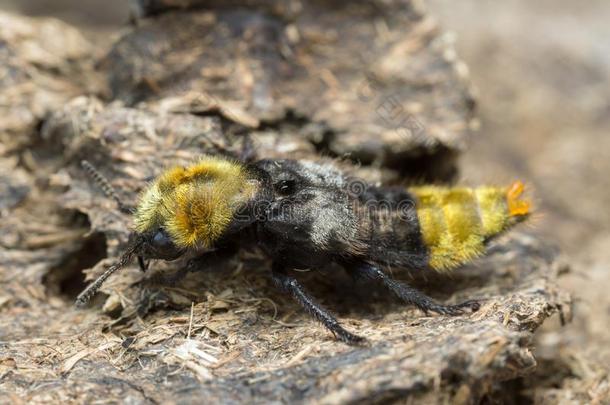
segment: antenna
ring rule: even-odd
[[[80,293],[76,299],[75,304],[78,307],[82,307],[87,304],[100,288],[107,278],[115,272],[128,264],[136,250],[141,246],[142,240],[138,238],[130,244],[119,260],[109,268],[85,289]]]
[[[115,190],[109,182],[91,163],[86,160],[81,160],[81,166],[92,180],[98,185],[106,196],[107,197],[112,199],[116,202],[118,207],[121,212],[128,214],[132,214],[132,208],[124,204],[119,197]]]

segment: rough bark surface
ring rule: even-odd
[[[431,20],[411,2],[383,2],[346,8],[337,4],[311,1],[288,14],[263,6],[247,10],[230,7],[215,10],[208,1],[204,10],[172,11],[141,21],[110,49],[100,66],[113,95],[108,100],[103,92],[85,97],[85,90],[61,91],[61,99],[48,106],[52,112],[10,130],[28,138],[27,146],[6,148],[10,134],[2,131],[0,170],[0,401],[39,403],[50,401],[89,403],[100,400],[133,403],[255,403],[286,402],[347,403],[413,400],[475,402],[494,391],[501,382],[532,372],[536,363],[531,351],[533,333],[553,312],[569,318],[569,297],[554,284],[558,273],[564,269],[552,248],[525,234],[515,233],[493,245],[489,256],[448,276],[394,272],[442,301],[481,298],[484,306],[477,313],[460,317],[427,316],[400,304],[380,290],[354,283],[340,269],[316,269],[301,276],[313,293],[339,316],[345,326],[370,340],[369,346],[355,348],[339,343],[273,287],[267,276],[270,262],[256,250],[244,251],[218,268],[192,274],[175,286],[164,285],[162,278],[180,269],[184,262],[155,263],[147,274],[131,266],[109,279],[91,308],[79,311],[71,305],[77,293],[116,258],[129,233],[131,220],[93,186],[79,168],[80,159],[87,158],[107,177],[127,204],[133,204],[145,183],[170,163],[186,162],[203,153],[239,154],[246,133],[251,135],[258,157],[335,159],[342,168],[371,182],[406,184],[404,172],[415,178],[449,179],[455,169],[454,157],[464,142],[471,119],[472,100],[460,66]],[[390,98],[400,113],[422,124],[424,131],[417,135],[402,123],[387,122],[380,107]],[[78,62],[68,55],[58,58],[59,71]],[[78,88],[79,75],[68,75],[69,89]],[[41,92],[46,88],[30,77],[28,85]],[[32,100],[19,93],[13,101],[28,104]],[[20,39],[13,37],[7,48],[18,49]],[[30,28],[47,22],[29,21]],[[352,159],[336,159],[348,152]]]
[[[82,94],[95,87],[95,77],[92,70],[94,52],[91,46],[76,29],[54,19],[33,19],[0,12],[0,117],[0,153],[7,153],[27,146],[35,135],[36,125],[53,109],[75,96]]]
[[[455,153],[463,148],[471,122],[474,103],[466,77],[468,69],[457,59],[449,37],[443,35],[434,20],[423,12],[416,2],[407,1],[373,2],[289,2],[267,1],[253,2],[251,8],[220,6],[214,2],[179,2],[184,6],[198,6],[197,10],[167,13],[138,22],[138,27],[118,41],[106,59],[111,88],[115,97],[131,105],[144,102],[171,109],[196,113],[220,112],[225,118],[248,127],[272,126],[287,120],[313,124],[304,135],[320,149],[335,156],[347,155],[352,159],[366,164],[375,163],[415,175],[447,178],[453,174]],[[157,10],[173,2],[153,1],[147,7]]]

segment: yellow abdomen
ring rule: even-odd
[[[508,187],[453,188],[436,186],[415,187],[408,190],[416,197],[418,218],[423,239],[430,251],[430,266],[438,271],[448,270],[468,262],[484,254],[486,240],[522,220],[530,213],[530,203],[519,199],[525,186],[520,182],[516,182]]]

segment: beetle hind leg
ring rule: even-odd
[[[470,300],[454,305],[446,305],[438,303],[430,297],[416,289],[406,284],[393,279],[376,266],[366,263],[359,263],[354,266],[347,266],[348,271],[355,277],[379,282],[392,292],[404,302],[415,306],[426,313],[433,312],[440,314],[454,316],[464,314],[468,309],[475,313],[480,307],[480,303],[476,300]]]

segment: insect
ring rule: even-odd
[[[333,262],[342,266],[353,276],[379,283],[403,301],[420,309],[446,315],[460,315],[466,310],[477,311],[479,302],[472,300],[453,305],[444,305],[406,284],[393,279],[381,269],[387,266],[447,272],[484,254],[487,241],[527,218],[531,210],[530,203],[522,199],[523,185],[520,181],[506,187],[459,188],[428,186],[410,188],[378,187],[355,181],[330,164],[290,160],[262,160],[246,163],[216,156],[204,156],[187,166],[177,166],[164,171],[143,193],[133,214],[135,229],[124,252],[117,262],[84,290],[77,298],[77,305],[85,304],[109,276],[136,257],[144,271],[151,259],[174,260],[188,253],[215,250],[228,251],[245,243],[256,243],[272,260],[271,277],[276,285],[290,296],[340,340],[349,344],[360,344],[364,339],[344,329],[336,318],[316,301],[294,275],[293,269],[316,269]],[[107,194],[116,200],[116,194],[91,165],[84,163],[84,168],[100,181]],[[204,253],[186,267],[205,266],[208,253]]]

